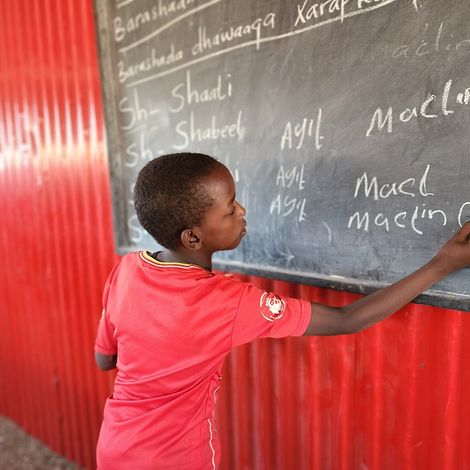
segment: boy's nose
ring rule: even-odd
[[[246,212],[245,208],[237,201],[236,200],[238,211],[241,215],[243,217],[245,216]]]

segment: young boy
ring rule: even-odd
[[[406,278],[342,308],[334,308],[265,292],[253,285],[211,272],[213,252],[236,248],[246,233],[245,210],[236,199],[234,182],[228,169],[209,155],[183,153],[163,156],[149,162],[139,174],[135,188],[135,207],[141,225],[166,249],[152,254],[145,251],[124,256],[109,276],[103,294],[103,312],[97,335],[95,350],[97,364],[103,371],[118,367],[113,394],[107,400],[97,450],[98,470],[186,469],[197,470],[217,468],[220,452],[214,420],[214,409],[223,360],[232,348],[262,337],[348,334],[357,332],[387,317],[451,272],[470,264],[470,224],[466,224],[437,254],[430,262]]]

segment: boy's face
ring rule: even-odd
[[[235,248],[238,246],[242,238],[246,233],[246,221],[244,220],[245,210],[235,199],[235,187],[233,179],[226,166],[221,165],[213,171],[204,184],[207,192],[213,199],[213,204],[207,212],[202,223],[199,226],[202,236],[202,248],[211,254],[216,251],[227,250]]]

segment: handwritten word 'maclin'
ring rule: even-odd
[[[434,119],[438,118],[438,114],[437,110],[432,110],[432,105],[436,103],[437,97],[435,94],[429,94],[419,106],[415,106],[406,108],[399,113],[398,118],[401,123],[406,123],[419,116],[426,119]],[[394,111],[393,106],[389,106],[385,114],[382,108],[378,106],[373,115],[369,126],[365,136],[369,137],[376,128],[379,132],[386,126],[388,134],[393,132],[394,118]],[[454,109],[449,106],[449,100],[453,79],[449,79],[446,83],[440,96],[440,107],[439,114],[444,117],[448,117],[454,113]],[[470,88],[466,88],[465,90],[459,91],[453,101],[453,105],[470,105]]]

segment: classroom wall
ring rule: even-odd
[[[91,469],[94,465],[94,452],[104,399],[111,388],[113,374],[96,371],[92,352],[96,326],[100,315],[101,288],[107,273],[117,259],[113,251],[112,221],[91,0],[0,0],[0,413],[11,418],[56,451]],[[452,470],[470,468],[470,318],[470,314],[415,305],[363,333],[346,337],[262,340],[234,351],[226,363],[218,407],[224,469],[348,469]],[[351,301],[356,296],[303,286],[252,278],[254,282],[282,293],[337,305]]]

